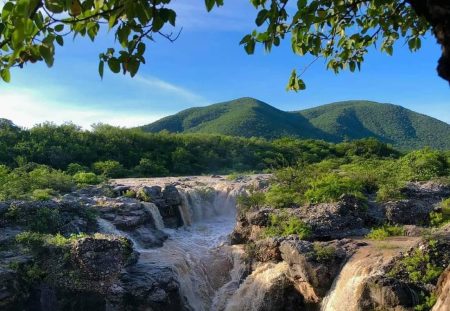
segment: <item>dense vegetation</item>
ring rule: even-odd
[[[319,203],[336,202],[344,195],[352,195],[364,201],[373,198],[379,201],[384,201],[403,198],[402,190],[407,182],[418,181],[439,180],[444,183],[450,183],[450,153],[426,149],[421,149],[409,153],[399,158],[388,157],[373,153],[347,155],[336,158],[329,158],[317,163],[303,163],[299,162],[297,166],[282,168],[274,172],[271,184],[267,192],[253,192],[249,196],[238,199],[244,209],[259,207],[266,205],[277,208],[286,208]],[[446,222],[448,218],[448,212],[447,201],[443,201],[442,206],[442,212],[432,217],[437,224]],[[383,235],[390,236],[394,228],[382,227],[373,232],[373,238],[377,238]]]
[[[334,144],[318,141],[287,138],[270,141],[264,139],[254,138],[249,139],[219,135],[191,134],[146,133],[139,129],[126,129],[103,125],[95,125],[92,131],[86,131],[72,124],[56,125],[49,123],[38,125],[28,130],[17,127],[10,120],[0,120],[0,199],[13,198],[30,198],[43,200],[54,194],[68,191],[76,185],[96,184],[107,178],[126,177],[207,174],[254,171],[261,172],[296,165],[300,163],[315,163],[325,159],[338,158],[349,155],[363,155],[367,154],[392,157],[398,157],[399,153],[385,144],[372,140],[362,140],[349,143]]]
[[[412,111],[399,106],[366,101],[350,101],[331,104],[296,112],[287,112],[279,110],[267,104],[252,98],[242,98],[240,99],[199,108],[191,108],[142,127],[145,131],[154,132],[165,130],[176,133],[215,133],[236,136],[274,138],[289,136],[301,138],[318,139],[333,142],[373,137],[403,150],[412,150],[428,146],[439,149],[450,149],[450,125],[435,119]]]

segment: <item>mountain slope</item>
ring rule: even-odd
[[[198,133],[216,133],[235,136],[274,138],[285,136],[293,136],[302,138],[321,139],[333,142],[338,142],[347,139],[358,139],[368,137],[374,137],[402,149],[413,149],[428,146],[441,149],[450,149],[450,125],[444,122],[399,106],[366,101],[350,101],[334,103],[300,111],[292,112],[281,111],[263,102],[250,98],[243,98],[235,100],[203,107],[191,108],[142,127],[143,131],[158,132],[165,129],[171,132]]]
[[[311,125],[303,116],[279,110],[265,103],[255,99],[249,98],[242,98],[236,100],[212,105],[204,107],[192,108],[182,111],[174,115],[166,117],[151,124],[142,127],[143,131],[156,132],[167,129],[169,132],[206,133],[217,133],[234,136],[275,138],[285,136],[293,136],[305,138],[311,138],[322,139],[329,136]]]
[[[450,125],[446,123],[433,118],[396,105],[379,103],[367,101],[346,101],[321,106],[297,112],[297,114],[301,115],[308,119],[315,127],[330,135],[344,139],[357,139],[367,137],[375,137],[381,140],[392,144],[401,149],[413,149],[428,146],[441,149],[450,149]]]

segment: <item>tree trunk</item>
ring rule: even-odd
[[[438,42],[442,47],[442,55],[438,62],[438,66],[437,69],[439,76],[446,80],[450,83],[450,0],[406,0],[406,2],[410,4],[419,16],[423,16],[431,25],[435,36]]]

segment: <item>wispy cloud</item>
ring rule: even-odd
[[[195,93],[185,88],[157,78],[155,77],[139,75],[135,77],[135,81],[145,85],[155,91],[164,92],[168,93],[173,96],[178,97],[183,100],[193,104],[200,105],[204,104],[206,101],[202,96]]]
[[[10,119],[18,125],[26,127],[30,127],[38,123],[49,121],[59,124],[66,122],[72,122],[85,128],[89,128],[92,124],[101,122],[113,125],[129,127],[146,124],[158,119],[164,115],[134,113],[131,111],[119,111],[95,108],[89,109],[49,99],[44,92],[31,89],[25,89],[11,88],[0,93],[0,98],[1,108],[0,117]]]

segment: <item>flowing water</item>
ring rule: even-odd
[[[140,254],[139,261],[144,264],[153,267],[169,267],[176,272],[180,286],[180,291],[192,310],[198,311],[217,310],[224,310],[221,306],[225,304],[225,297],[229,297],[238,287],[238,281],[243,272],[241,261],[242,249],[228,245],[227,238],[232,231],[235,223],[236,211],[236,196],[244,190],[242,185],[219,184],[209,187],[177,187],[182,199],[179,210],[184,226],[176,229],[164,228],[164,223],[157,207],[150,203],[144,203],[146,208],[151,212],[156,228],[167,233],[169,237],[161,248],[145,249],[134,242]],[[124,232],[118,230],[110,223],[103,219],[99,219],[99,225],[103,232],[131,237]]]

